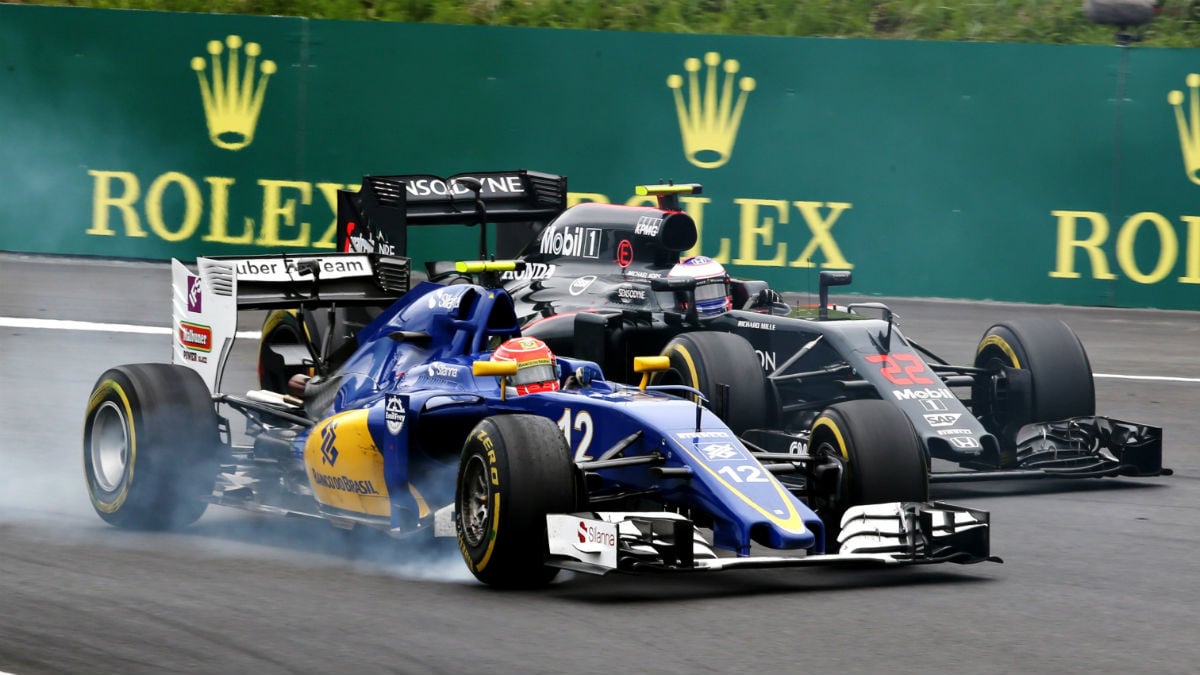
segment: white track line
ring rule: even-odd
[[[170,335],[172,330],[168,327],[104,323],[64,320],[0,317],[0,327],[57,330],[69,330],[137,334]],[[1094,378],[1187,383],[1200,383],[1200,378],[1165,376],[1111,374],[1093,373]],[[257,339],[261,337],[261,331],[237,331],[236,337],[244,339]]]
[[[157,335],[171,335],[172,329],[168,327],[88,322],[82,321],[4,317],[0,317],[0,327],[57,330],[66,330]],[[261,335],[261,331],[238,331],[235,336],[239,338],[258,339]]]

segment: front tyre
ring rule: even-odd
[[[654,374],[653,384],[682,384],[699,390],[708,400],[708,405],[737,435],[749,429],[770,428],[773,407],[766,378],[754,349],[746,339],[738,335],[720,332],[693,332],[679,335],[668,343],[662,353],[669,361],[669,370]]]
[[[87,405],[83,438],[85,476],[92,505],[102,519],[115,526],[134,529],[165,529],[183,527],[196,521],[205,510],[216,479],[220,443],[217,417],[207,385],[195,371],[172,364],[141,364],[116,367],[104,373],[97,382]]]
[[[458,474],[455,504],[455,523],[460,552],[475,577],[484,583],[498,588],[533,588],[547,585],[559,570],[545,565],[548,549],[546,515],[553,513],[569,513],[576,510],[576,484],[570,452],[562,433],[553,421],[539,416],[515,414],[486,418],[474,427],[463,447]]]
[[[928,470],[923,444],[908,418],[897,406],[886,401],[866,399],[834,404],[825,409],[813,424],[810,443],[810,454],[833,458],[843,465],[843,476],[838,493],[817,500],[817,510],[825,524],[827,551],[835,551],[841,517],[850,506],[896,502],[926,502],[929,498]]]

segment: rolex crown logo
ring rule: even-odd
[[[723,83],[718,85],[717,67],[722,64],[718,52],[707,52],[703,59],[707,67],[703,87],[700,82],[701,59],[687,58],[684,65],[687,72],[687,100],[682,91],[685,79],[676,73],[667,77],[667,84],[673,93],[685,154],[689,162],[700,168],[711,169],[725,165],[731,156],[748,95],[756,87],[755,79],[745,76],[737,81],[738,91],[735,102],[734,88],[736,76],[740,68],[739,62],[733,59],[726,59],[723,64],[724,76]]]
[[[241,36],[229,35],[224,42],[213,40],[208,43],[207,48],[211,65],[211,80],[205,75],[209,63],[199,56],[193,58],[190,65],[198,77],[210,139],[218,147],[229,150],[239,150],[251,144],[263,102],[269,77],[277,69],[274,60],[257,61],[262,47],[257,43],[251,42],[244,45],[244,67],[240,64],[243,44]],[[221,56],[227,49],[227,57],[223,66]]]
[[[1200,74],[1190,73],[1185,80],[1190,92],[1188,114],[1184,113],[1183,104],[1185,97],[1183,91],[1173,90],[1168,95],[1168,101],[1174,108],[1183,159],[1186,172],[1190,181],[1200,186]]]

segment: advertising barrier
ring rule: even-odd
[[[703,183],[704,192],[682,200],[702,230],[696,251],[717,258],[737,277],[764,279],[782,291],[814,290],[820,269],[853,269],[855,293],[1100,305],[1200,309],[1200,53],[1176,49],[854,40],[639,33],[358,22],[50,7],[2,4],[0,22],[0,250],[159,259],[333,248],[337,189],[357,187],[363,175],[527,168],[568,175],[572,200],[641,203],[634,185],[668,180]],[[414,235],[409,251],[417,260],[473,255],[473,238],[430,229]]]

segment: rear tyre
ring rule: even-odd
[[[810,454],[838,459],[844,466],[840,493],[816,501],[817,510],[826,525],[826,551],[836,551],[841,517],[850,506],[895,502],[924,502],[929,500],[928,474],[925,453],[921,440],[907,417],[897,406],[885,401],[870,399],[838,403],[826,408],[813,424],[809,448]]]
[[[997,436],[1008,455],[1014,449],[1016,433],[1026,424],[1095,415],[1095,391],[1090,363],[1081,342],[1071,328],[1059,319],[1039,317],[1007,321],[994,325],[985,331],[977,349],[974,365],[997,374],[1006,369],[1019,369],[1025,373],[1007,378],[991,377],[975,384],[972,394],[974,412],[986,429]]]
[[[546,515],[553,513],[570,513],[576,510],[577,499],[573,460],[561,430],[549,419],[531,415],[514,414],[485,418],[471,431],[462,451],[455,500],[455,521],[460,552],[475,577],[485,584],[501,588],[532,588],[546,586],[559,570],[545,565],[548,549]]]
[[[83,438],[85,476],[92,505],[103,520],[115,526],[133,529],[163,529],[183,527],[196,521],[204,513],[217,476],[220,443],[217,417],[207,385],[195,371],[172,364],[140,364],[116,367],[101,375],[88,402]]]
[[[670,368],[666,371],[655,373],[653,384],[682,384],[699,390],[708,400],[707,407],[715,412],[735,433],[740,434],[748,429],[770,428],[773,408],[766,378],[753,347],[742,336],[720,332],[695,332],[681,334],[670,341],[661,353],[669,358]],[[727,397],[724,391],[725,385],[728,389]]]

